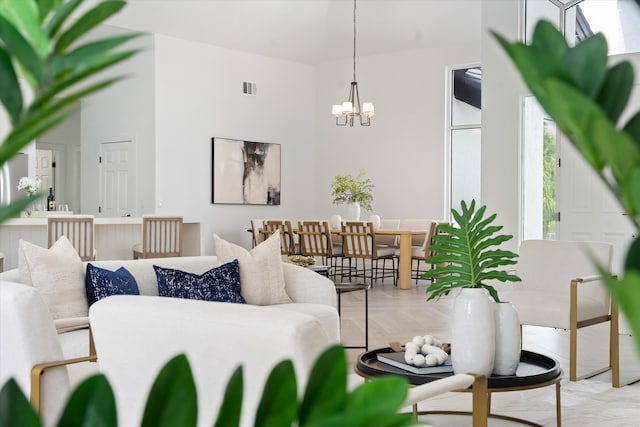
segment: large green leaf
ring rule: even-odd
[[[411,414],[399,414],[398,412],[405,400],[408,392],[408,384],[406,378],[399,376],[386,376],[378,378],[374,381],[365,383],[358,387],[348,396],[346,408],[347,414],[353,421],[353,426],[367,426],[374,425],[379,426],[402,425],[412,425],[416,423]]]
[[[16,217],[32,203],[31,199],[27,198],[21,198],[5,206],[0,206],[0,223],[11,218]],[[0,161],[0,166],[2,163]]]
[[[24,427],[40,427],[41,425],[38,415],[31,405],[14,379],[9,379],[0,390],[0,426],[7,427],[17,426]]]
[[[99,374],[91,377],[82,382],[78,387],[74,389],[65,407],[57,425],[59,427],[117,427],[117,418],[115,400],[111,386],[104,375]]]
[[[100,3],[88,11],[81,17],[69,28],[61,34],[54,47],[56,53],[60,54],[64,52],[77,40],[88,32],[111,16],[119,12],[126,3],[122,0],[108,0]]]
[[[272,370],[268,378],[264,388],[262,397],[257,408],[254,427],[273,427],[290,426],[296,418],[298,413],[297,390],[297,386],[293,363],[288,359],[277,364]]]
[[[425,278],[432,278],[436,280],[426,289],[430,300],[447,294],[454,289],[472,287],[481,287],[487,289],[492,297],[499,302],[498,295],[494,288],[486,283],[493,280],[506,281],[520,281],[519,277],[500,269],[500,267],[516,264],[517,254],[507,250],[493,249],[514,237],[510,235],[496,235],[503,227],[491,225],[496,218],[496,213],[484,218],[487,206],[481,206],[476,212],[474,199],[469,206],[462,200],[460,213],[453,208],[452,215],[459,227],[454,227],[448,224],[440,224],[437,229],[442,232],[433,236],[433,242],[430,249],[435,255],[426,260],[427,264],[436,265],[421,276]]]
[[[95,68],[95,64],[103,62],[106,58],[105,53],[138,36],[138,34],[131,34],[103,39],[82,45],[67,54],[63,55],[52,60],[46,76],[50,79],[55,79],[60,73],[70,70],[85,70],[89,68]]]
[[[4,106],[12,122],[16,122],[21,114],[23,105],[22,93],[20,89],[20,85],[10,57],[4,47],[0,45],[0,75],[2,76],[3,82],[0,86],[0,101]]]
[[[606,113],[610,120],[615,123],[618,121],[629,99],[632,89],[634,80],[633,67],[628,61],[623,61],[608,70],[606,76],[596,100],[596,101]]]
[[[183,353],[172,358],[161,370],[155,380],[146,403],[141,427],[172,427],[177,426],[188,427],[197,425],[197,394],[196,387],[188,360]]]
[[[595,98],[599,92],[602,83],[607,73],[607,46],[605,38],[602,34],[598,34],[585,40],[584,42],[577,45],[572,49],[567,49],[566,53],[562,59],[562,63],[566,66],[567,70],[572,76],[577,86],[586,94],[591,98]]]
[[[53,37],[57,35],[59,30],[60,30],[65,22],[82,2],[84,0],[69,0],[71,1],[66,1],[54,10],[51,18],[47,20],[44,27],[49,37]]]
[[[25,76],[33,87],[37,87],[38,84],[42,82],[43,72],[43,63],[34,47],[23,37],[15,26],[3,16],[0,14],[0,38],[4,43],[8,53],[14,57],[28,72]]]
[[[233,373],[226,387],[224,397],[215,422],[213,427],[237,427],[240,423],[243,394],[243,371],[241,365]]]
[[[39,95],[32,103],[29,109],[36,110],[41,108],[57,96],[62,96],[69,97],[70,95],[65,91],[77,84],[85,80],[89,77],[109,67],[129,58],[137,52],[134,51],[121,52],[109,54],[105,54],[97,58],[90,64],[84,64],[72,73],[59,78],[49,87],[47,91]],[[109,80],[113,83],[121,78]]]
[[[623,129],[626,133],[632,137],[635,142],[638,149],[640,150],[640,111],[636,112],[629,120]]]
[[[49,40],[46,34],[41,27],[40,22],[40,10],[35,0],[4,0],[0,5],[0,11],[28,40],[38,53],[41,59],[45,59],[49,49]]]
[[[311,424],[317,420],[338,413],[344,409],[347,392],[346,388],[347,368],[347,361],[343,346],[335,345],[324,351],[314,364],[311,372],[300,408],[298,420],[301,425]]]

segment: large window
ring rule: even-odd
[[[450,150],[449,209],[460,210],[460,201],[465,200],[468,204],[473,198],[480,204],[481,192],[481,74],[481,67],[462,67],[451,69],[449,77],[450,97],[450,105],[448,125]]]

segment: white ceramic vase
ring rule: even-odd
[[[360,219],[360,213],[361,209],[359,204],[356,202],[351,203],[347,204],[347,212],[345,218],[346,220],[353,221],[359,221]]]
[[[495,356],[493,374],[498,375],[514,375],[518,367],[520,361],[521,347],[520,323],[518,313],[514,305],[509,302],[494,303],[495,343]]]
[[[482,288],[462,288],[454,301],[452,314],[451,333],[451,354],[453,369],[456,374],[475,373],[490,376],[493,371],[494,364],[495,346],[494,306],[493,301],[486,290]]]

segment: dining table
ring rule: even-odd
[[[427,230],[405,229],[374,229],[374,233],[378,235],[386,235],[399,236],[399,250],[398,285],[399,289],[407,290],[411,288],[412,245],[413,236],[419,236],[427,234]],[[330,233],[339,235],[342,231],[336,228],[332,228]],[[264,236],[262,228],[259,233]],[[295,234],[296,230],[294,227],[293,231]],[[249,228],[247,231],[252,232]]]
[[[398,287],[401,289],[411,289],[411,277],[412,255],[412,240],[413,236],[425,235],[428,230],[395,229],[375,229],[373,233],[380,235],[392,235],[399,236],[399,261],[398,272],[399,276],[398,281]]]

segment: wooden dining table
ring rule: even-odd
[[[424,235],[428,230],[402,229],[375,229],[373,233],[380,235],[388,235],[399,236],[399,261],[398,272],[399,276],[398,281],[398,287],[404,290],[411,289],[412,243],[411,245],[413,236],[417,236]],[[330,229],[333,234],[341,234],[341,229]],[[263,235],[262,229],[260,229],[260,234]],[[295,234],[296,230],[294,227],[293,231]],[[247,231],[252,232],[249,228]]]
[[[391,229],[376,229],[373,233],[380,235],[393,235],[400,236],[399,243],[399,264],[398,268],[399,274],[399,281],[398,285],[400,289],[411,289],[411,277],[412,255],[412,237],[426,234],[427,230]]]

